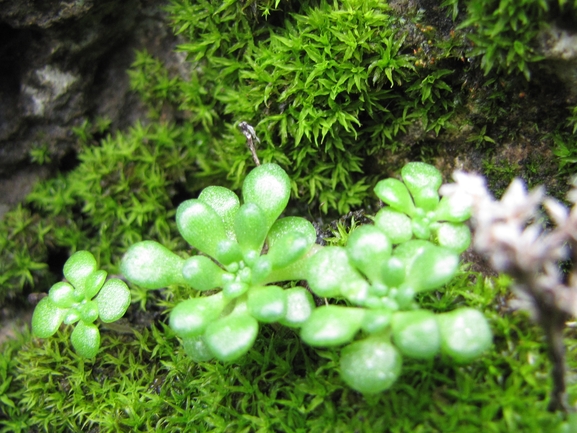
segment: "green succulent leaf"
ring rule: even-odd
[[[313,245],[304,256],[293,263],[285,267],[274,269],[270,272],[264,280],[259,282],[260,284],[275,283],[273,282],[296,280],[307,280],[309,275],[310,258],[312,257],[325,248],[313,243]]]
[[[376,195],[385,203],[392,207],[393,209],[411,216],[415,213],[414,204],[408,189],[401,181],[389,177],[388,179],[382,180],[377,183],[374,190]]]
[[[218,186],[209,186],[201,191],[198,200],[210,206],[222,220],[226,234],[229,239],[235,239],[234,222],[236,214],[240,206],[240,202],[238,196],[232,191],[226,188]]]
[[[214,354],[213,354],[202,336],[197,336],[193,337],[186,337],[182,339],[182,342],[185,353],[195,362],[201,362],[208,361],[214,358]]]
[[[251,253],[260,255],[262,248],[268,232],[267,219],[265,214],[259,206],[253,203],[247,203],[241,206],[235,217],[235,229],[236,237],[243,253],[245,256]]]
[[[471,242],[471,234],[470,230],[466,225],[458,223],[440,223],[436,232],[439,245],[452,250],[458,253],[465,251],[469,246]]]
[[[243,254],[241,249],[237,241],[232,239],[228,239],[218,243],[215,254],[214,258],[218,260],[223,265],[227,266],[233,263],[239,264],[237,263],[243,260]]]
[[[97,270],[89,275],[86,279],[85,288],[85,299],[89,300],[95,297],[101,288],[106,280],[107,272],[101,270]]]
[[[290,289],[285,290],[287,307],[285,317],[279,320],[279,323],[285,326],[292,327],[300,327],[308,319],[315,308],[315,304],[311,294],[309,291],[302,287],[295,287]]]
[[[72,307],[77,302],[74,296],[74,289],[72,285],[68,283],[64,282],[60,282],[55,284],[50,288],[49,293],[49,297],[56,307],[64,309]]]
[[[194,256],[185,260],[182,272],[183,277],[190,286],[196,290],[203,291],[210,290],[218,287],[222,287],[223,283],[223,277],[226,272],[209,258],[205,256]]]
[[[131,301],[131,297],[129,288],[122,280],[116,279],[110,279],[105,282],[95,300],[98,307],[99,317],[103,322],[108,323],[118,320],[124,315],[129,306]]]
[[[222,219],[211,206],[197,199],[190,199],[180,204],[177,209],[176,218],[177,227],[182,236],[188,243],[202,252],[212,257],[216,257],[217,246],[220,242],[229,239],[227,236],[224,223]]]
[[[392,287],[399,287],[404,281],[406,273],[405,266],[403,262],[397,257],[391,257],[381,265],[382,276],[382,280],[387,286]]]
[[[459,259],[458,255],[453,251],[440,247],[430,245],[430,247],[426,248],[412,261],[411,266],[407,268],[406,282],[417,291],[430,290],[438,288],[447,283],[453,278],[458,269]]]
[[[251,288],[248,293],[248,297],[247,304],[248,310],[252,316],[261,322],[268,323],[277,322],[285,317],[287,310],[287,297],[285,291],[281,288],[277,286],[257,286]]]
[[[211,296],[188,299],[177,304],[170,314],[169,325],[176,335],[182,338],[190,338],[198,336],[204,332],[208,325],[218,318],[224,309],[227,303],[222,292]]]
[[[459,258],[457,253],[449,249],[437,246],[428,241],[420,240],[411,240],[400,245],[394,250],[393,255],[399,259],[405,264],[406,270],[406,278],[405,283],[412,287],[417,291],[431,290],[437,288],[450,281],[455,274],[458,268]]]
[[[411,193],[416,206],[425,210],[430,211],[434,210],[439,202],[438,190],[442,183],[442,177],[440,172],[434,166],[420,162],[413,162],[405,165],[401,171],[401,175],[405,184]]]
[[[461,308],[448,313],[439,314],[436,318],[438,323],[441,340],[441,348],[442,352],[460,363],[467,363],[477,358],[491,346],[493,338],[491,330],[487,321],[483,314],[479,311],[471,308]]]
[[[435,217],[437,221],[459,222],[463,222],[469,219],[471,215],[471,206],[459,196],[445,196],[440,201],[435,211]]]
[[[253,203],[258,205],[264,212],[267,222],[266,231],[268,231],[286,207],[290,196],[290,179],[284,170],[276,164],[269,163],[261,165],[252,170],[245,179],[242,189],[242,194],[244,203]]]
[[[86,281],[90,274],[97,271],[97,262],[93,255],[87,251],[78,251],[71,256],[66,262],[63,269],[64,276],[74,287],[78,292],[83,293],[85,292],[85,287]]]
[[[430,359],[440,352],[441,340],[435,314],[427,310],[414,310],[416,311],[396,312],[392,317],[392,333],[393,341],[395,345],[403,355],[417,359]]]
[[[153,241],[143,241],[135,244],[130,247],[122,258],[120,269],[122,273],[129,281],[147,289],[156,289],[168,286],[174,284],[187,284],[182,274],[182,270],[185,260],[158,243]]]
[[[34,311],[32,318],[32,331],[35,336],[42,338],[47,338],[55,334],[67,314],[68,308],[59,308],[50,297],[46,297],[39,302]]]
[[[310,286],[314,293],[321,297],[335,297],[341,295],[341,287],[349,282],[364,281],[362,277],[354,268],[350,263],[345,249],[341,247],[325,247],[309,259],[307,278]]]
[[[390,208],[386,207],[378,211],[375,217],[375,226],[377,227],[385,233],[392,244],[398,244],[410,240],[413,236],[411,220],[408,216],[403,213],[393,210]]]
[[[277,242],[282,242],[285,237],[297,233],[306,239],[307,243],[311,246],[316,242],[317,235],[314,226],[308,221],[300,217],[287,217],[276,220],[275,222],[269,231],[267,239],[269,248],[272,248]]]
[[[71,308],[66,314],[63,321],[66,325],[70,325],[75,323],[79,321],[80,319],[80,315],[78,309],[79,308]]]
[[[309,318],[302,326],[300,335],[305,343],[317,347],[325,347],[341,345],[352,340],[355,335],[361,328],[363,322],[365,311],[364,309],[329,305],[315,309]]]
[[[257,320],[247,313],[233,313],[212,323],[207,328],[204,337],[208,347],[215,357],[221,361],[234,361],[246,353],[253,345],[258,332],[258,324]]]
[[[402,357],[396,349],[391,344],[376,337],[373,337],[352,343],[342,350],[340,360],[340,372],[343,379],[350,387],[360,392],[368,394],[373,394],[381,392],[391,387],[400,375],[402,366]]]
[[[87,324],[93,323],[97,319],[99,315],[98,304],[94,301],[89,301],[80,305],[77,309],[79,313],[81,321]]]
[[[351,264],[363,273],[372,282],[382,282],[382,275],[381,264],[390,257],[392,250],[391,243],[386,235],[378,228],[374,226],[366,225],[360,227],[353,231],[349,237],[346,247],[346,251]]]
[[[383,331],[390,326],[392,315],[391,310],[387,309],[371,309],[366,311],[364,319],[363,318],[362,329],[367,332],[371,334]]]
[[[87,324],[80,320],[75,327],[71,335],[71,342],[76,352],[81,356],[87,358],[93,358],[97,355],[100,345],[100,333],[97,326],[93,324]]]
[[[296,232],[297,233],[288,233],[280,239],[275,242],[274,245],[270,246],[267,255],[269,257],[273,269],[283,268],[294,263],[305,255],[312,245],[307,237],[300,233]]]

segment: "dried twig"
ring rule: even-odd
[[[260,141],[256,134],[254,128],[246,122],[242,120],[238,126],[245,136],[247,140],[247,145],[252,155],[254,161],[257,166],[261,165],[256,152],[256,147],[254,141],[260,144]]]
[[[565,352],[563,333],[566,321],[577,313],[577,274],[575,269],[567,282],[559,269],[559,262],[568,257],[568,244],[577,252],[577,208],[575,204],[570,212],[565,206],[551,198],[545,198],[543,189],[539,188],[527,193],[524,185],[518,178],[512,182],[499,202],[489,194],[483,177],[456,171],[453,176],[456,183],[442,186],[441,194],[448,196],[450,200],[457,200],[464,205],[470,205],[472,210],[472,223],[474,230],[474,248],[488,259],[495,270],[513,276],[515,283],[513,287],[518,296],[518,304],[523,303],[543,329],[548,342],[548,356],[552,363],[553,388],[548,410],[570,411],[567,399],[565,376]],[[545,231],[541,222],[541,204],[545,207],[550,217],[556,225],[554,229]],[[577,202],[577,188],[568,195],[573,203]],[[577,262],[573,260],[574,267]]]

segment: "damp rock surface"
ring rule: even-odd
[[[135,49],[146,49],[169,65],[180,61],[174,51],[176,40],[167,22],[162,3],[149,0],[92,0],[70,1],[46,0],[41,2],[16,0],[0,0],[0,215],[23,199],[37,181],[50,175],[53,170],[31,163],[30,151],[41,146],[47,148],[53,168],[60,167],[75,156],[77,150],[72,128],[80,125],[86,120],[100,116],[111,121],[111,130],[121,129],[144,117],[145,108],[130,90],[127,69],[133,60]]]

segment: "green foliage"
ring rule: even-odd
[[[0,222],[0,250],[0,305],[4,302],[6,298],[14,298],[25,286],[32,287],[39,285],[49,284],[53,281],[50,275],[46,261],[51,238],[50,234],[53,228],[50,222],[45,220],[24,207],[20,205],[5,214]]]
[[[503,71],[509,74],[521,72],[529,81],[531,73],[529,64],[543,59],[536,51],[537,37],[540,31],[546,27],[557,18],[574,15],[577,10],[577,3],[563,0],[473,0],[466,3],[466,15],[459,28],[472,29],[468,36],[474,45],[470,52],[471,56],[481,56],[481,66],[487,75],[491,70]],[[450,7],[453,19],[458,15],[459,7],[459,0],[446,0],[442,5]]]
[[[259,151],[265,162],[275,161],[286,169],[291,179],[293,194],[319,207],[324,212],[335,209],[342,213],[363,203],[374,179],[363,174],[365,161],[381,149],[397,149],[401,144],[397,137],[417,122],[427,131],[438,133],[447,125],[453,109],[448,69],[415,67],[415,58],[407,53],[403,22],[391,14],[387,5],[379,1],[349,0],[341,3],[317,2],[308,3],[276,2],[255,3],[203,1],[199,2],[173,1],[169,9],[173,15],[175,30],[187,40],[178,47],[193,61],[190,80],[179,81],[180,95],[176,98],[193,124],[215,133],[214,159],[219,165],[218,170],[232,178],[238,186],[246,170],[247,150],[231,122],[244,120],[255,126],[264,146]],[[147,69],[155,60],[140,58],[132,72],[134,87],[142,90],[146,98],[154,98],[156,84],[144,85],[148,80]],[[260,9],[268,17],[264,20],[257,15]]]
[[[47,290],[60,276],[51,273],[48,264],[51,256],[83,249],[92,251],[103,269],[112,273],[117,272],[117,263],[128,246],[145,238],[154,238],[169,246],[184,246],[177,233],[174,221],[173,201],[180,192],[201,189],[203,181],[193,177],[193,173],[204,172],[202,162],[210,142],[205,134],[196,132],[188,125],[177,126],[157,123],[146,126],[137,124],[126,132],[107,136],[98,144],[92,138],[102,130],[100,126],[86,123],[76,131],[81,140],[81,149],[78,155],[80,163],[74,170],[38,184],[27,198],[27,204],[8,212],[0,223],[0,257],[0,303],[7,296],[12,297],[24,290]]]
[[[100,346],[100,332],[94,322],[99,319],[106,323],[113,322],[121,318],[130,304],[130,291],[124,282],[118,279],[107,279],[107,272],[97,269],[97,263],[92,254],[86,251],[78,251],[67,260],[64,266],[64,272],[67,282],[59,282],[52,286],[47,297],[41,300],[35,309],[32,319],[32,331],[36,337],[47,338],[55,334],[63,322],[68,325],[77,323],[71,335],[72,344],[80,356],[88,358],[95,357]]]
[[[438,289],[453,278],[458,268],[458,252],[466,249],[470,241],[469,229],[461,223],[469,218],[471,205],[461,198],[439,200],[438,192],[442,179],[439,171],[425,163],[409,163],[402,169],[403,183],[395,179],[386,179],[376,184],[375,193],[391,207],[385,207],[375,216],[375,226],[365,225],[351,232],[345,247],[325,247],[309,259],[307,280],[313,292],[319,296],[344,298],[358,308],[332,305],[316,309],[302,327],[300,335],[306,343],[319,347],[338,346],[350,342],[360,330],[367,336],[361,340],[350,343],[341,352],[340,371],[345,382],[355,389],[364,393],[377,393],[391,387],[400,374],[403,356],[418,359],[431,359],[441,353],[459,362],[471,361],[488,349],[492,341],[491,331],[482,314],[476,310],[463,308],[447,313],[436,315],[429,311],[420,309],[413,299],[417,293]],[[428,241],[432,234],[430,228],[438,226],[436,239],[442,246],[437,246]]]
[[[210,292],[222,287],[221,292],[202,297],[194,297],[176,305],[170,315],[170,326],[182,340],[186,352],[196,361],[205,361],[215,357],[222,361],[236,360],[252,347],[258,332],[258,322],[268,323],[277,322],[288,326],[299,327],[308,317],[314,306],[311,295],[303,287],[294,287],[286,290],[267,283],[304,278],[305,261],[316,240],[316,233],[311,223],[297,216],[277,219],[286,207],[290,193],[290,181],[286,173],[277,164],[263,164],[251,171],[244,181],[242,192],[244,204],[240,205],[240,201],[234,192],[222,187],[214,186],[205,188],[198,197],[181,203],[177,210],[176,217],[178,229],[187,242],[203,254],[184,259],[154,241],[139,242],[130,247],[122,260],[121,271],[129,281],[150,289],[162,288],[171,285],[187,285],[201,292]]]
[[[2,346],[0,353],[0,432],[5,433],[37,431],[61,432],[98,430],[102,433],[124,431],[145,432],[149,431],[172,432],[194,427],[194,431],[284,431],[288,432],[411,431],[469,432],[474,431],[510,432],[517,431],[540,433],[557,429],[562,423],[562,416],[547,411],[545,398],[550,388],[546,351],[540,330],[521,313],[508,311],[502,304],[509,285],[502,279],[491,281],[471,272],[463,272],[442,290],[420,295],[420,304],[439,313],[466,306],[482,310],[488,318],[495,335],[495,345],[479,360],[467,366],[459,366],[441,359],[422,361],[406,358],[402,374],[387,393],[364,397],[344,384],[337,373],[338,357],[333,351],[314,349],[303,345],[292,330],[264,325],[253,349],[235,363],[193,362],[183,351],[167,326],[159,324],[144,328],[132,321],[130,333],[102,332],[102,353],[94,360],[85,360],[71,350],[68,337],[62,332],[41,343],[26,333]],[[566,336],[568,369],[577,369],[576,334],[571,329]],[[577,387],[571,382],[569,389],[571,401],[577,399]]]

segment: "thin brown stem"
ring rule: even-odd
[[[246,122],[243,121],[238,124],[239,129],[243,132],[247,141],[247,145],[252,155],[254,161],[257,166],[260,166],[260,162],[256,152],[256,147],[254,141],[260,143],[260,141],[256,134],[254,128]]]

